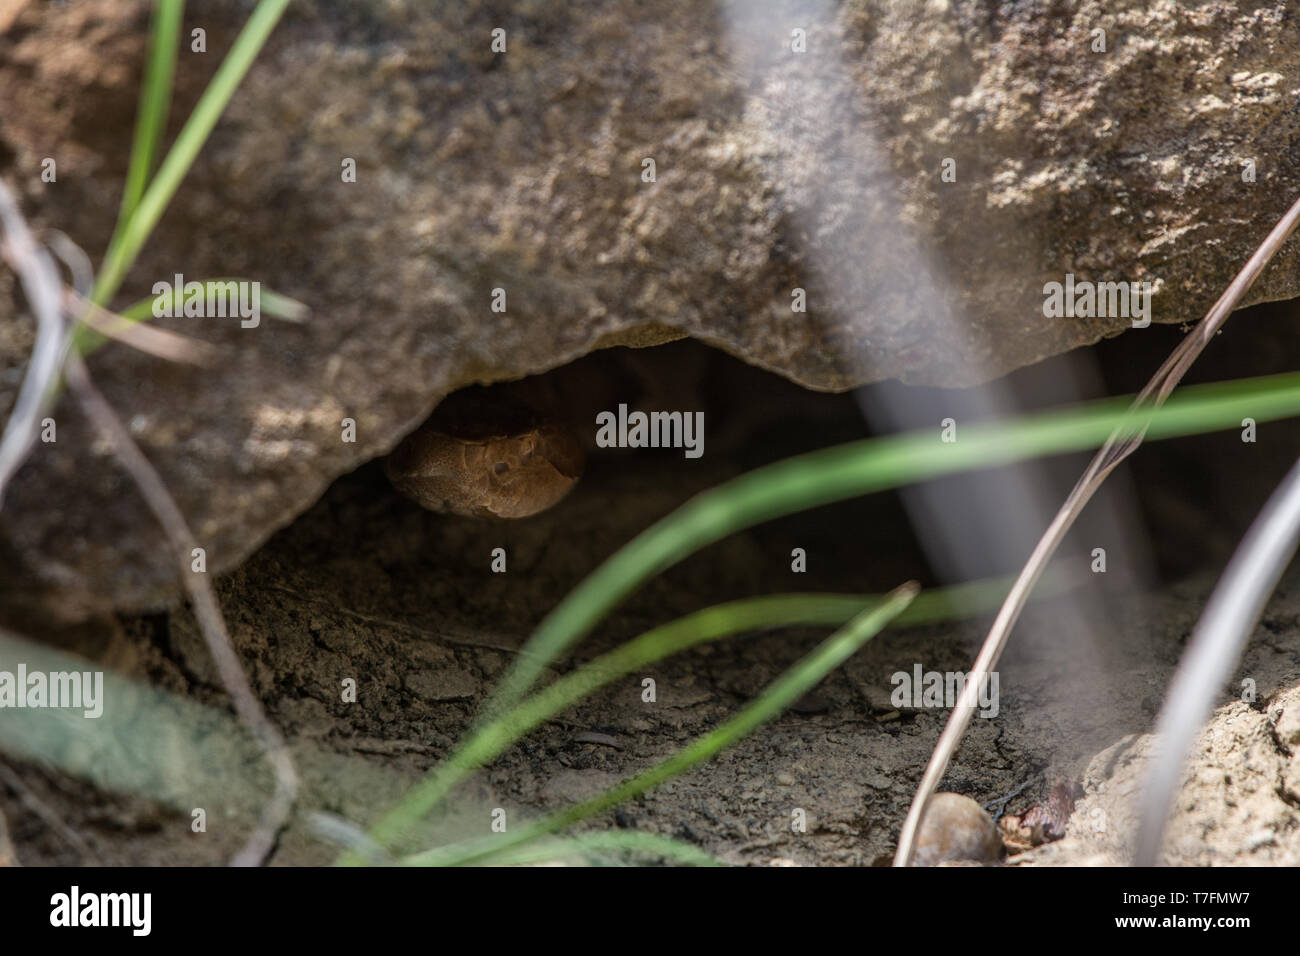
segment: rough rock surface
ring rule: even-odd
[[[1041,286],[1070,272],[1081,278],[1156,282],[1155,321],[1186,322],[1202,312],[1296,193],[1300,34],[1284,3],[1179,3],[781,2],[773,4],[467,2],[433,9],[418,3],[349,4],[302,0],[277,28],[132,273],[119,303],[141,299],[159,279],[244,275],[312,306],[308,324],[163,321],[224,346],[228,360],[212,373],[167,366],[114,345],[95,357],[93,368],[206,544],[209,570],[228,570],[319,496],[331,479],[388,450],[454,388],[553,368],[597,347],[691,335],[816,389],[841,389],[886,376],[946,384],[976,381],[1122,330],[1128,319],[1044,319]],[[0,168],[39,227],[62,229],[97,259],[112,229],[128,155],[150,5],[142,0],[45,4],[0,4]],[[137,497],[68,403],[61,405],[58,444],[40,446],[6,502],[0,560],[6,603],[74,619],[110,606],[145,606],[166,592],[174,568]],[[171,130],[177,130],[253,5],[229,0],[187,10],[186,29],[207,29],[207,53],[180,56]],[[0,272],[0,411],[12,403],[32,334],[11,275]],[[1297,295],[1297,254],[1292,246],[1252,292],[1252,302]],[[492,289],[506,289],[508,312],[491,312]],[[507,30],[507,53],[488,47],[495,27]],[[39,180],[43,159],[57,161],[57,183]],[[341,419],[356,419],[357,441],[341,441]],[[807,313],[792,312],[793,289],[807,290]],[[356,160],[357,182],[341,182],[343,159]],[[940,180],[945,157],[956,160],[956,182]],[[806,30],[806,53],[792,52],[793,30]],[[1257,182],[1242,182],[1244,161],[1253,159]],[[644,159],[655,159],[654,182],[643,181]],[[1094,52],[1095,30],[1105,30],[1106,52]]]
[[[1300,735],[1300,686],[1295,686],[1294,651],[1290,652],[1292,670],[1282,689],[1260,703],[1233,701],[1218,708],[1192,754],[1163,844],[1162,864],[1188,866],[1241,865],[1300,866],[1300,850],[1295,839],[1300,801],[1300,762],[1296,758]],[[1087,768],[1083,783],[1088,796],[1076,805],[1065,840],[1036,849],[1016,860],[1017,865],[1127,865],[1136,842],[1139,802],[1154,738],[1148,734],[1127,736],[1095,757]]]

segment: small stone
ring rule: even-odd
[[[863,780],[864,784],[874,790],[886,791],[890,789],[892,785],[892,781],[889,776],[881,772],[872,771],[867,773]]]
[[[912,865],[919,867],[966,861],[991,864],[1000,861],[1003,851],[1003,845],[991,817],[971,798],[959,794],[943,792],[935,794],[929,804],[919,830]]]
[[[422,670],[407,674],[404,679],[404,686],[415,695],[427,701],[442,701],[466,699],[473,697],[480,689],[478,684],[469,673],[458,667],[446,667],[439,669]]]

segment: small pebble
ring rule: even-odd
[[[572,739],[575,743],[579,743],[610,747],[616,750],[623,750],[623,746],[616,737],[609,734],[591,731],[580,731],[573,734]]]
[[[930,801],[919,829],[912,865],[919,867],[935,866],[944,863],[971,862],[992,864],[999,861],[1003,853],[1003,845],[992,819],[973,799],[959,794],[944,792],[935,794]]]

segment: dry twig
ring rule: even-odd
[[[234,865],[257,865],[265,861],[292,810],[299,780],[284,739],[266,716],[249,683],[232,644],[216,597],[205,574],[192,571],[189,564],[196,540],[164,482],[131,437],[114,410],[93,383],[81,354],[69,348],[71,327],[62,314],[64,289],[50,255],[37,245],[9,191],[0,182],[0,224],[5,228],[5,256],[19,275],[38,324],[38,340],[24,385],[0,447],[0,492],[34,445],[41,415],[57,393],[60,365],[68,385],[95,426],[110,442],[119,461],[129,473],[170,540],[198,624],[239,717],[263,746],[275,772],[276,789],[253,833],[232,861]],[[64,254],[75,274],[77,259]]]
[[[894,866],[909,866],[914,849],[917,831],[928,802],[940,782],[975,710],[978,689],[996,666],[1010,634],[1032,590],[1067,531],[1108,475],[1143,442],[1149,412],[1160,407],[1300,221],[1300,200],[1295,201],[1202,320],[1179,344],[1136,398],[1126,416],[1088,466],[1033,551],[1004,602],[975,661],[963,694],[953,709],[926,768],[903,825],[894,860]]]
[[[209,343],[127,318],[104,309],[85,298],[83,294],[65,289],[65,308],[68,315],[77,319],[97,333],[163,360],[209,368],[215,363],[219,350]]]
[[[48,253],[37,244],[9,188],[0,180],[0,252],[19,277],[37,322],[37,338],[19,394],[0,441],[0,508],[3,503],[8,484],[36,444],[41,421],[53,404],[58,391],[60,369],[71,344],[70,330],[59,314],[60,286],[54,265]]]

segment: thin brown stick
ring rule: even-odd
[[[81,855],[82,864],[101,864],[102,860],[86,841],[65,823],[59,814],[40,799],[36,792],[23,781],[20,776],[4,763],[0,763],[0,781],[15,793],[20,801],[33,813],[37,816],[56,834]],[[19,865],[11,842],[9,848],[13,861],[7,864],[0,860],[0,865]],[[4,848],[0,845],[0,856]]]
[[[211,344],[184,335],[132,320],[104,309],[70,289],[64,289],[65,314],[80,321],[97,333],[164,360],[210,368],[217,360],[220,350]]]
[[[35,240],[11,191],[0,180],[0,252],[18,276],[37,325],[37,337],[22,385],[0,440],[0,508],[10,480],[22,465],[37,442],[42,418],[46,416],[58,393],[59,375],[64,357],[71,344],[71,333],[59,315],[60,285],[55,267],[49,255]]]
[[[4,227],[0,250],[18,273],[39,328],[38,338],[28,375],[0,444],[0,489],[21,464],[35,441],[39,418],[57,392],[60,366],[69,386],[98,430],[110,441],[118,459],[137,484],[147,504],[170,539],[198,625],[238,715],[262,745],[275,772],[276,788],[252,834],[231,862],[235,865],[257,865],[264,862],[291,813],[298,786],[297,774],[284,739],[265,714],[246,677],[229,637],[218,602],[205,574],[192,571],[189,562],[197,541],[164,483],[105,398],[94,385],[81,355],[70,347],[70,324],[62,317],[63,286],[50,255],[36,243],[11,193],[0,183],[0,227]]]
[[[1067,531],[1111,471],[1143,442],[1150,412],[1160,407],[1300,221],[1300,198],[1280,220],[1198,325],[1181,341],[1136,398],[1125,417],[1093,459],[1039,541],[1004,602],[980,650],[960,699],[953,709],[923,775],[902,827],[893,865],[909,866],[914,851],[916,836],[924,812],[964,734],[976,706],[978,690],[996,665],[1029,595]]]
[[[92,382],[83,359],[74,350],[65,362],[66,381],[97,428],[112,444],[117,457],[133,479],[171,543],[179,564],[181,579],[189,597],[193,611],[239,717],[252,730],[264,748],[276,775],[276,789],[253,833],[231,863],[237,866],[260,865],[267,858],[292,809],[298,786],[296,770],[283,737],[267,717],[250,684],[232,644],[218,602],[205,574],[195,572],[190,568],[191,554],[198,543],[163,481],[131,437],[114,410]]]

